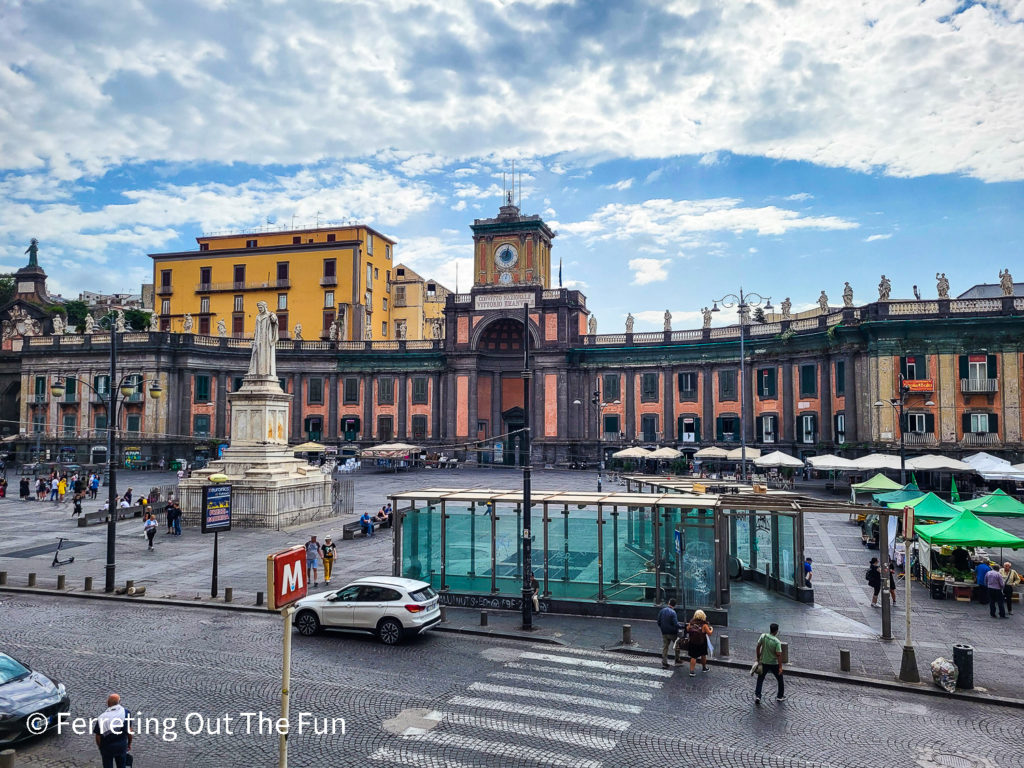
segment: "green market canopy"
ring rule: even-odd
[[[1024,517],[1024,504],[1001,490],[997,490],[988,495],[971,500],[958,502],[958,506],[973,511],[976,515],[987,516],[1012,517]]]
[[[911,482],[899,490],[882,493],[877,493],[872,496],[875,502],[891,506],[895,504],[913,500],[925,495],[925,492],[920,491],[916,483]]]
[[[957,517],[963,511],[962,507],[948,503],[933,493],[929,492],[919,498],[894,504],[890,503],[890,507],[901,509],[908,506],[914,508],[915,518],[920,519],[948,520]]]
[[[1014,549],[1024,548],[1024,540],[1017,537],[980,519],[969,510],[965,510],[956,518],[939,523],[915,525],[915,530],[922,539],[930,544],[969,547],[1002,547]]]

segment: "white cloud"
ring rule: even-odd
[[[451,290],[459,289],[465,291],[473,282],[473,254],[471,242],[466,242],[464,238],[453,236],[442,238],[434,236],[401,239],[396,246],[396,263],[402,262],[424,277],[434,279]]]
[[[805,201],[813,199],[814,196],[809,193],[803,192],[787,195],[784,199],[788,201]]]
[[[636,322],[634,329],[640,331],[664,330],[664,310],[645,310],[633,314]],[[698,311],[669,310],[672,316],[672,329],[679,330],[698,328],[702,326],[702,314]]]
[[[628,261],[628,268],[634,272],[633,284],[638,285],[645,285],[656,282],[661,282],[668,279],[668,272],[665,266],[670,263],[670,259],[635,258]]]
[[[892,237],[892,233],[887,233],[883,234],[875,234],[864,238],[864,242],[868,243],[888,239]]]
[[[627,178],[614,183],[602,186],[601,188],[610,190],[623,191],[630,189],[632,187],[634,180],[633,178]]]
[[[699,159],[699,165],[707,167],[715,166],[721,164],[723,161],[720,152],[712,152],[702,155]]]

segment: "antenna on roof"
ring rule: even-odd
[[[456,274],[455,280],[456,288],[456,293],[457,295],[459,291],[458,288],[458,264],[457,260],[455,266]]]
[[[522,207],[521,201],[522,191],[522,181],[521,177],[522,175],[520,170],[519,177],[519,188],[518,203],[518,207]]]

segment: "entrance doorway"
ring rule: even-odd
[[[504,426],[504,431],[507,436],[504,441],[504,449],[502,453],[502,463],[507,466],[524,466],[526,462],[525,439],[525,433],[521,431],[525,425],[525,411],[520,407],[516,406],[501,413]]]

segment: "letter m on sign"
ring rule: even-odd
[[[299,545],[267,556],[267,584],[268,606],[269,610],[278,610],[306,596],[307,592],[307,585],[305,577],[305,551],[303,546]]]

